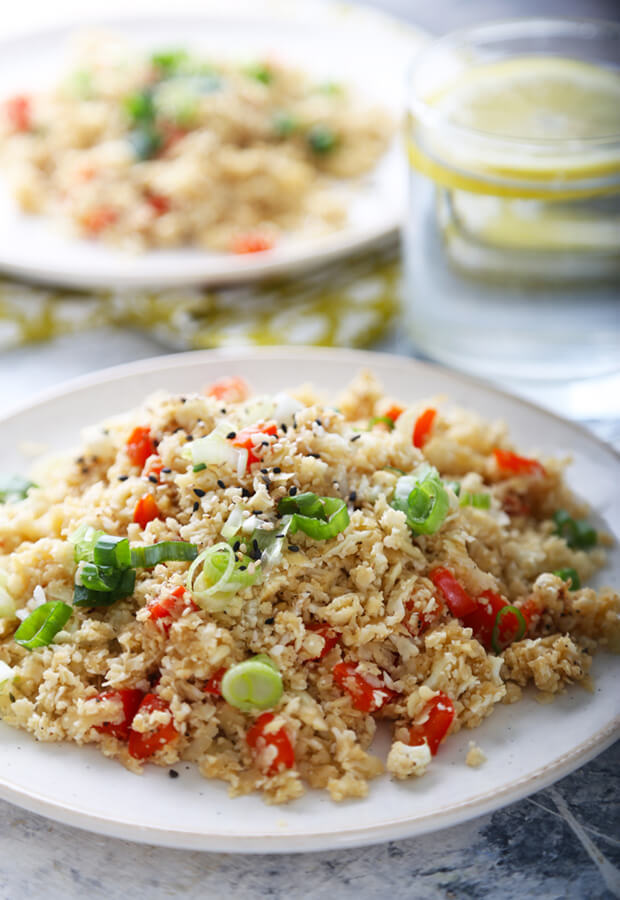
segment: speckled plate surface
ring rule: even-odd
[[[224,784],[202,780],[192,765],[176,765],[180,778],[170,779],[166,770],[148,766],[142,778],[131,774],[115,762],[102,757],[94,748],[36,743],[31,736],[0,725],[0,795],[11,802],[60,821],[121,838],[170,846],[231,852],[293,852],[353,846],[416,835],[445,827],[513,802],[553,782],[596,755],[620,735],[620,697],[617,687],[620,660],[602,653],[594,660],[595,693],[573,687],[550,705],[540,706],[531,695],[515,706],[502,706],[474,732],[462,732],[448,740],[425,777],[404,783],[382,777],[372,782],[367,799],[336,804],[316,791],[285,807],[268,807],[257,795],[229,800]],[[224,374],[241,374],[261,393],[310,380],[320,389],[338,391],[361,367],[373,368],[389,393],[408,401],[441,393],[483,415],[508,420],[515,440],[523,449],[573,456],[568,479],[575,490],[585,495],[611,532],[620,537],[620,461],[615,452],[579,427],[467,377],[407,359],[361,352],[294,348],[241,352],[207,351],[138,362],[76,380],[3,419],[0,471],[24,470],[27,463],[19,448],[25,442],[46,442],[50,451],[75,446],[81,428],[136,404],[153,390],[191,391]],[[598,582],[620,585],[620,553],[616,545]],[[470,739],[475,738],[489,759],[479,769],[464,765]],[[374,748],[379,755],[387,751],[388,738],[380,734]]]
[[[0,269],[15,277],[81,288],[169,286],[239,282],[307,269],[323,260],[338,258],[397,231],[404,215],[405,163],[396,137],[376,168],[356,182],[342,182],[348,214],[346,225],[332,232],[310,237],[292,231],[270,252],[242,256],[211,252],[193,248],[159,249],[138,254],[124,253],[97,242],[78,239],[62,234],[49,219],[20,213],[9,194],[8,186],[0,179]],[[398,123],[403,113],[406,67],[424,39],[420,31],[367,8],[318,0],[296,0],[294,4],[273,0],[207,0],[202,16],[119,18],[96,23],[101,28],[126,37],[133,46],[150,49],[165,46],[187,46],[214,58],[242,60],[272,54],[286,63],[299,66],[321,80],[344,81],[365,98],[388,109]],[[26,90],[35,90],[58,80],[70,58],[70,38],[85,26],[64,26],[5,40],[0,45],[0,98]]]

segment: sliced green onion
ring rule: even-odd
[[[391,502],[392,507],[405,513],[407,523],[414,533],[428,535],[436,533],[443,523],[449,511],[450,505],[449,497],[436,469],[426,464],[421,464],[412,475],[400,478],[396,484],[393,498]]]
[[[307,140],[308,144],[313,151],[318,154],[325,154],[333,150],[337,143],[337,136],[328,125],[321,124],[317,124],[310,129],[307,135]]]
[[[516,607],[511,605],[507,605],[498,611],[492,631],[492,646],[496,654],[500,654],[508,646],[512,643],[521,639],[524,635],[527,629],[527,624],[522,612]],[[517,620],[518,626],[515,632],[506,639],[501,634],[502,621],[508,615],[514,615]]]
[[[269,531],[265,529],[256,529],[251,536],[251,544],[255,541],[261,553],[260,561],[262,570],[267,571],[275,565],[281,560],[285,541],[290,529],[293,517],[289,515],[283,517],[274,529]]]
[[[491,506],[491,495],[485,492],[471,492],[465,491],[460,497],[460,506],[470,506],[482,509],[489,509]]]
[[[267,656],[268,662],[266,662],[264,653],[233,666],[227,670],[222,679],[221,686],[222,695],[228,703],[243,711],[273,708],[279,701],[283,692],[283,686],[281,674],[273,662]]]
[[[0,503],[15,502],[25,499],[30,489],[37,486],[33,482],[18,475],[0,477]]]
[[[76,574],[77,583],[91,590],[97,591],[110,592],[117,590],[121,580],[121,572],[113,567],[107,566],[99,566],[89,562],[85,562],[80,565]]]
[[[291,136],[299,127],[299,121],[293,114],[285,111],[279,111],[274,114],[272,120],[273,129],[277,136],[285,138]]]
[[[156,52],[151,55],[151,64],[160,71],[161,77],[169,77],[176,74],[180,70],[186,67],[190,59],[187,50],[180,49],[174,49]]]
[[[573,591],[580,589],[581,585],[580,578],[576,570],[570,567],[566,567],[554,571],[553,574],[569,584],[569,589]]]
[[[389,431],[393,431],[395,424],[393,420],[387,416],[374,416],[369,420],[368,427],[369,432],[377,424],[382,424],[386,425]]]
[[[143,161],[153,158],[162,146],[162,136],[153,128],[149,126],[144,126],[135,129],[128,134],[128,140],[137,159]]]
[[[273,79],[273,70],[263,63],[255,63],[245,66],[243,72],[249,77],[263,84],[267,85],[271,83]]]
[[[192,465],[194,466],[192,468],[193,472],[199,472],[205,470],[207,467],[205,463],[198,463],[200,464]]]
[[[241,589],[251,586],[256,582],[261,574],[259,564],[254,562],[253,572],[248,570],[252,561],[247,556],[238,562],[234,549],[228,543],[220,542],[200,553],[193,562],[187,574],[186,584],[196,603],[208,611],[221,611],[225,609],[234,594]]]
[[[553,520],[556,526],[555,533],[565,539],[568,546],[574,549],[589,549],[596,545],[598,537],[595,529],[584,519],[575,521],[565,509],[559,509],[553,515]]]
[[[152,122],[155,116],[155,109],[153,101],[153,95],[150,88],[130,94],[124,98],[123,103],[124,108],[127,114],[134,123],[148,123]]]
[[[93,527],[83,522],[67,539],[74,544],[74,556],[75,562],[88,561],[90,562],[94,561],[94,548],[99,538],[103,536],[104,532]]]
[[[293,534],[300,530],[315,540],[324,540],[332,538],[346,529],[349,524],[350,520],[346,505],[342,499],[329,497],[319,497],[310,491],[291,497],[283,497],[279,502],[277,511],[281,514],[290,514],[292,517],[289,528],[290,533]]]
[[[131,595],[135,587],[136,574],[134,569],[126,569],[120,575],[118,585],[116,589],[103,591],[95,590],[79,584],[74,585],[73,605],[81,607],[89,607],[109,606],[119,600]]]
[[[62,630],[72,614],[71,607],[60,601],[46,602],[35,609],[21,624],[14,634],[14,638],[17,643],[29,650],[33,650],[40,647],[48,646],[53,640],[57,633]]]
[[[111,566],[120,569],[129,568],[132,564],[132,560],[130,547],[128,539],[105,534],[101,534],[95,542],[93,550],[93,561],[96,565],[107,566]]]
[[[452,490],[456,497],[460,497],[461,489],[460,482],[456,481],[444,481],[444,486],[447,488]]]
[[[131,549],[131,563],[132,567],[150,568],[162,562],[173,561],[191,561],[196,559],[198,552],[196,545],[187,542],[177,541],[163,541],[156,544],[143,547],[136,547]]]

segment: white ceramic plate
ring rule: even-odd
[[[404,214],[405,172],[397,137],[376,168],[353,188],[347,187],[348,221],[342,229],[317,237],[288,235],[273,251],[243,257],[188,248],[150,251],[132,256],[101,244],[64,235],[45,217],[27,216],[18,210],[5,183],[0,182],[0,269],[12,275],[50,283],[86,288],[150,286],[157,287],[196,284],[238,282],[303,269],[370,244],[398,230]],[[269,54],[309,71],[319,79],[346,81],[363,96],[388,108],[398,122],[402,114],[406,67],[423,39],[417,31],[373,11],[343,4],[315,2],[280,3],[275,0],[251,4],[246,0],[210,2],[203,17],[120,19],[99,24],[125,37],[136,47],[188,46],[215,58],[251,59]],[[64,27],[5,41],[0,46],[0,97],[39,88],[58,80],[70,56],[70,37],[84,28]]]
[[[595,692],[591,694],[576,686],[551,705],[541,706],[528,696],[516,706],[502,706],[474,732],[461,732],[445,743],[425,778],[404,783],[382,777],[372,782],[367,799],[336,804],[316,791],[285,807],[267,806],[257,795],[229,800],[224,784],[203,780],[192,767],[178,764],[179,778],[170,780],[166,769],[151,767],[139,778],[90,747],[36,743],[31,736],[0,725],[0,795],[17,804],[66,823],[126,839],[180,847],[236,852],[289,852],[351,846],[414,835],[451,825],[514,801],[560,778],[604,749],[620,734],[620,697],[617,687],[619,658],[599,654],[594,661]],[[391,394],[408,401],[442,392],[488,417],[506,418],[520,447],[575,456],[569,479],[575,489],[585,494],[616,536],[620,535],[620,466],[615,453],[582,429],[462,375],[401,358],[351,351],[271,349],[260,352],[198,352],[134,363],[71,382],[1,421],[0,471],[24,471],[26,463],[17,446],[24,441],[46,441],[52,451],[77,444],[80,428],[139,403],[148,392],[163,388],[178,391],[198,390],[220,375],[241,374],[260,392],[272,392],[307,381],[335,393],[362,367],[372,367]],[[489,758],[478,770],[465,766],[468,741],[474,737]],[[615,547],[601,581],[620,585],[620,552]]]

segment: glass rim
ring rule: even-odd
[[[595,148],[608,149],[620,143],[620,127],[616,134],[587,138],[524,138],[516,136],[502,135],[444,121],[439,111],[415,92],[414,79],[437,52],[452,46],[472,44],[478,39],[495,35],[500,39],[504,31],[506,40],[512,37],[543,36],[543,28],[554,29],[556,37],[580,36],[576,33],[587,27],[594,28],[617,40],[620,49],[620,22],[584,17],[510,17],[456,29],[428,42],[410,63],[407,73],[407,112],[425,128],[435,129],[441,133],[472,139],[493,146],[554,151],[561,148],[569,152]]]

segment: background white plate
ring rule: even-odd
[[[19,212],[6,185],[0,178],[0,269],[16,276],[62,285],[88,288],[179,285],[238,282],[302,269],[372,243],[398,230],[404,216],[405,164],[397,136],[377,167],[350,191],[348,223],[333,233],[314,238],[290,235],[270,252],[242,257],[189,248],[149,251],[135,256],[96,243],[61,234],[50,220]],[[133,45],[149,49],[185,45],[215,58],[251,59],[269,54],[308,71],[320,79],[349,82],[361,95],[391,111],[397,121],[402,117],[406,69],[422,40],[420,32],[377,12],[335,3],[298,2],[286,4],[274,1],[249,4],[244,0],[205,3],[205,16],[127,18],[101,22],[99,26],[125,36]],[[70,60],[70,35],[85,30],[85,26],[65,27],[9,39],[0,44],[0,97],[45,87],[58,80]]]
[[[478,730],[458,734],[445,744],[425,777],[402,784],[383,777],[372,782],[368,799],[335,804],[316,791],[285,807],[268,807],[257,795],[229,800],[224,784],[202,780],[193,767],[178,764],[179,778],[170,780],[166,770],[150,766],[142,778],[131,774],[90,747],[36,743],[31,736],[0,725],[0,796],[17,804],[66,823],[126,839],[187,848],[244,852],[290,852],[351,846],[414,835],[456,823],[512,802],[558,779],[606,748],[620,733],[619,658],[599,654],[594,660],[595,694],[574,687],[548,706],[539,706],[530,695],[516,706],[501,706]],[[488,417],[505,417],[522,449],[574,455],[569,480],[575,489],[586,496],[617,537],[620,533],[620,463],[613,451],[580,428],[469,378],[407,359],[352,351],[272,349],[247,353],[200,352],[138,362],[82,378],[44,396],[38,402],[1,420],[0,471],[24,471],[26,462],[18,447],[23,441],[46,442],[51,450],[75,446],[81,428],[139,403],[147,393],[162,388],[178,391],[198,390],[218,376],[239,373],[259,391],[271,392],[310,380],[319,388],[336,392],[362,367],[372,367],[389,393],[408,401],[442,392]],[[467,768],[464,761],[470,739],[475,738],[489,758],[480,769]],[[620,552],[615,546],[601,581],[620,585]]]

